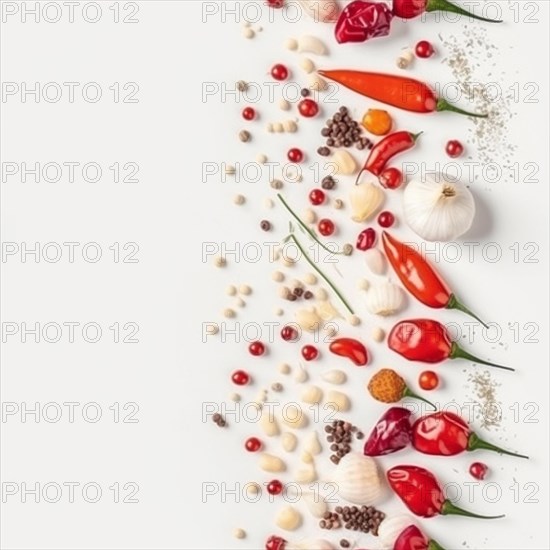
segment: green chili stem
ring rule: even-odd
[[[284,199],[279,192],[277,195],[279,199],[288,211],[300,225],[310,236],[314,240],[326,251],[330,253],[340,255],[344,253],[340,251],[336,251],[332,250],[325,245],[318,239],[313,231],[301,220]]]
[[[294,242],[307,261],[313,268],[326,282],[331,288],[341,301],[348,310],[350,314],[354,314],[353,310],[347,301],[332,282],[330,280],[316,265],[309,257],[295,236],[292,232],[289,236]]]

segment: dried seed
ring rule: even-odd
[[[214,261],[214,265],[219,268],[224,267],[225,267],[227,263],[225,258],[222,256],[217,256]]]
[[[235,195],[233,199],[234,204],[239,205],[240,205],[244,204],[246,199],[245,198],[243,195],[237,194],[239,195]]]
[[[251,137],[251,134],[246,130],[241,130],[239,133],[239,138],[241,142],[246,142],[250,141]]]

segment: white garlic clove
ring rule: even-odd
[[[313,73],[314,69],[315,71],[315,66],[312,60],[308,58],[302,58],[299,63],[302,70],[308,74]]]
[[[309,89],[316,91],[323,91],[327,89],[328,85],[327,81],[321,77],[318,73],[312,73],[308,78],[308,85]]]
[[[306,467],[299,469],[296,473],[294,477],[295,481],[300,484],[304,484],[311,483],[317,480],[317,473],[314,466],[310,465]]]
[[[340,318],[341,316],[337,309],[335,308],[329,300],[321,300],[317,307],[316,311],[320,318],[324,321],[330,321],[336,318]],[[324,289],[319,289],[320,292]],[[326,290],[325,293],[326,296]]]
[[[322,399],[323,395],[322,389],[316,386],[312,385],[307,387],[302,393],[301,400],[304,402],[311,405],[320,403]]]
[[[296,429],[300,429],[305,427],[309,424],[309,419],[302,409],[298,404],[291,403],[284,406],[281,415],[283,423],[287,426]]]
[[[300,527],[302,523],[302,517],[300,513],[292,506],[286,506],[280,510],[276,518],[276,525],[280,528],[284,530],[290,531],[294,531]]]
[[[364,252],[364,256],[367,266],[371,272],[377,275],[381,275],[385,272],[387,264],[384,256],[381,251],[375,248],[372,248]]]
[[[328,23],[337,21],[340,12],[340,8],[336,0],[298,0],[298,1],[305,13],[309,15],[315,22],[321,22]]]
[[[283,449],[287,452],[293,452],[296,448],[298,442],[297,438],[293,433],[289,432],[283,432],[281,439]]]
[[[309,35],[304,35],[299,39],[298,44],[298,52],[303,53],[312,53],[316,55],[325,55],[329,52],[326,46],[319,38]]]
[[[384,199],[384,195],[380,187],[369,182],[365,182],[358,185],[353,186],[350,196],[350,200],[352,212],[352,220],[358,222],[364,222],[377,212]]]
[[[404,302],[404,294],[401,288],[391,283],[383,283],[372,287],[367,293],[366,298],[366,305],[369,312],[381,316],[390,316],[395,314],[402,309]]]
[[[270,406],[262,411],[262,414],[259,423],[266,436],[271,437],[279,435],[280,431],[276,418]]]
[[[345,150],[337,150],[331,157],[330,162],[335,165],[335,173],[342,175],[352,175],[357,171],[358,167],[357,163],[353,156],[349,152]]]
[[[301,364],[300,366],[295,373],[294,380],[298,383],[302,383],[306,382],[309,378],[309,376],[307,372]]]
[[[321,498],[318,494],[310,493],[303,493],[302,499],[306,505],[309,511],[314,517],[319,518],[323,518],[324,514],[328,511],[328,505],[325,499]],[[311,547],[309,546],[306,548],[311,549]]]
[[[275,473],[282,472],[286,471],[286,465],[282,459],[274,455],[266,453],[261,453],[259,461],[259,465],[261,469],[267,472]]]
[[[322,451],[322,447],[318,437],[318,433],[314,431],[306,438],[304,446],[305,450],[313,456],[319,455]]]
[[[327,394],[327,403],[333,407],[339,412],[345,412],[351,409],[351,403],[347,395],[341,392],[334,390],[330,390]]]
[[[332,384],[339,385],[345,383],[347,380],[347,376],[344,371],[338,370],[332,370],[322,374],[322,379],[325,381]]]
[[[305,308],[297,311],[295,315],[296,321],[301,328],[306,331],[311,332],[318,331],[323,324],[323,320],[317,312],[313,309],[305,309]]]

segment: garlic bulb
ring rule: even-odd
[[[390,316],[396,313],[402,308],[404,300],[404,295],[400,287],[388,282],[371,287],[366,296],[366,303],[368,311],[371,313],[382,316]]]
[[[384,197],[384,195],[380,187],[369,182],[365,182],[358,185],[353,186],[350,195],[350,200],[352,211],[352,220],[358,222],[364,222],[376,212],[381,205]]]
[[[416,521],[411,516],[404,514],[386,518],[380,523],[378,534],[382,548],[386,548],[393,549],[396,540],[404,529],[412,525],[416,525]]]
[[[473,196],[464,184],[457,182],[448,182],[443,174],[435,173],[426,175],[423,180],[412,180],[405,189],[403,197],[403,204],[405,219],[410,228],[418,235],[428,241],[450,241],[459,237],[468,231],[472,225],[475,214],[475,205]]]
[[[338,492],[341,497],[354,504],[365,505],[373,505],[378,501],[382,494],[382,487],[376,463],[371,457],[365,456],[355,452],[351,452],[343,457],[337,467],[335,473],[333,480],[338,486]]]

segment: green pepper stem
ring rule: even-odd
[[[316,265],[309,257],[297,239],[293,234],[288,235],[294,242],[306,260],[311,266],[326,282],[338,297],[351,315],[355,314],[353,310],[347,301],[332,282],[330,280]]]
[[[479,321],[485,328],[489,328],[487,324],[484,322],[476,315],[472,312],[458,300],[454,294],[451,294],[448,304],[446,306],[447,309],[456,309],[463,312]]]
[[[478,358],[472,355],[466,351],[461,348],[456,342],[453,342],[451,348],[451,352],[449,357],[452,359],[460,358],[485,365],[510,371],[516,371],[513,368],[500,365],[485,361]]]
[[[461,109],[451,104],[447,100],[440,98],[437,102],[436,111],[439,112],[446,111],[453,112],[464,115],[479,118],[487,118],[489,114],[478,114],[469,112]]]
[[[420,136],[425,132],[422,131],[415,134],[411,134],[413,141],[416,142]]]
[[[467,16],[471,17],[475,19],[487,22],[496,23],[501,23],[503,20],[497,20],[484,18],[476,15],[452,3],[447,0],[428,0],[426,10],[427,12],[440,11],[445,11]]]
[[[426,399],[418,395],[413,392],[406,386],[404,390],[403,391],[402,397],[408,397],[417,399],[422,401],[428,404],[433,407],[434,410],[437,410],[437,407],[432,403]]]
[[[430,539],[428,545],[427,550],[445,550],[438,542],[432,539]]]
[[[529,457],[525,455],[514,453],[510,451],[505,450],[499,447],[485,441],[478,437],[476,433],[471,433],[468,440],[468,445],[467,450],[471,451],[479,449],[483,449],[493,451],[498,453],[521,458],[529,459]]]
[[[330,253],[340,255],[344,253],[341,251],[336,251],[332,250],[325,245],[318,239],[313,231],[301,220],[284,199],[281,194],[277,194],[277,196],[287,210],[301,226],[317,244],[326,251]]]
[[[487,516],[475,514],[460,508],[452,503],[451,501],[445,499],[440,513],[443,515],[457,515],[475,518],[482,519],[497,519],[505,517],[504,514],[496,516]]]

